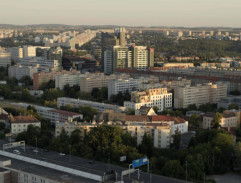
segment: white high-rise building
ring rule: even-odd
[[[11,65],[11,54],[7,52],[1,52],[0,50],[0,67],[6,67]]]
[[[177,33],[177,37],[182,37],[183,36],[183,32],[182,31],[178,31]]]
[[[165,36],[169,36],[169,31],[164,31],[163,34]]]
[[[129,92],[128,93],[132,91],[137,89],[138,87],[138,79],[135,79],[131,78],[126,80],[125,79],[121,79],[111,80],[108,82],[108,97],[110,100],[111,95],[116,95],[120,92],[122,92],[124,94],[125,92]]]
[[[36,47],[32,46],[23,46],[23,57],[35,57],[36,55]]]

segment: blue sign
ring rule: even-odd
[[[148,159],[146,156],[145,158],[137,159],[138,160],[133,160],[132,163],[133,168],[139,167],[145,165],[149,164],[148,163]]]

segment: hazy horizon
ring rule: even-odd
[[[0,24],[28,25],[39,24],[54,24],[77,25],[102,25],[144,26],[148,27],[153,26],[180,27],[229,27],[236,28],[241,27],[241,22],[239,21],[241,17],[239,11],[241,8],[241,0],[230,0],[229,2],[222,0],[206,0],[195,2],[192,0],[152,0],[148,1],[140,0],[126,0],[118,1],[104,0],[100,1],[96,0],[88,0],[88,2],[79,0],[71,0],[67,1],[63,0],[20,0],[2,0],[0,3]]]

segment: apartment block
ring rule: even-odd
[[[64,73],[64,74],[60,72],[55,75],[55,88],[58,88],[62,90],[63,89],[65,85],[69,84],[70,88],[71,87],[75,85],[80,85],[80,80],[82,76],[81,73],[76,71],[77,72],[69,73]]]
[[[23,57],[35,57],[36,55],[36,47],[32,46],[23,46]]]
[[[221,106],[222,107],[226,109],[228,109],[229,105],[232,104],[236,104],[240,107],[238,108],[241,108],[241,96],[228,96],[230,97],[225,97],[220,100],[217,104],[217,108],[218,110]]]
[[[33,89],[36,90],[37,90],[46,84],[51,80],[55,80],[55,76],[58,75],[62,75],[67,74],[65,75],[71,74],[69,75],[76,73],[80,74],[80,72],[75,70],[69,71],[64,70],[62,71],[57,71],[45,72],[43,71],[36,73],[33,74]],[[61,84],[61,81],[58,82],[60,86],[63,85],[64,87],[64,83],[67,83],[65,82],[67,81],[63,80],[63,84]]]
[[[35,73],[33,75],[33,88],[34,90],[38,90],[43,86],[45,85],[43,84],[47,84],[50,80],[54,80],[54,77],[56,73],[54,72],[47,72],[41,71],[43,72]]]
[[[11,47],[13,48],[9,48],[8,50],[11,54],[11,59],[15,61],[17,61],[22,58],[23,58],[23,48],[19,47]]]
[[[153,67],[154,65],[154,48],[147,49],[147,47],[143,46],[138,46],[132,45],[131,49],[132,53],[132,68],[135,68],[139,70],[145,70],[149,67]]]
[[[82,114],[68,111],[56,109],[54,108],[47,107],[35,105],[30,105],[33,106],[36,110],[36,112],[44,118],[49,119],[52,124],[55,124],[57,121],[62,122],[73,122],[76,118],[83,119],[83,115]],[[12,103],[14,106],[21,107],[26,109],[29,105],[30,104],[24,103]]]
[[[149,67],[153,67],[154,65],[154,50],[153,48],[147,49],[147,47],[143,46],[139,46],[133,45],[129,47],[127,46],[114,46],[113,49],[113,70],[119,68],[135,68],[139,70],[145,70]]]
[[[139,87],[140,91],[142,89],[146,89],[163,88],[167,88],[169,91],[175,88],[176,87],[180,86],[191,85],[191,80],[183,79],[171,80],[169,81],[163,80],[159,82],[159,80],[149,80],[140,82],[140,78],[139,80]]]
[[[10,66],[8,69],[8,77],[11,78],[15,78],[19,80],[20,79],[24,76],[29,76],[32,80],[33,78],[33,74],[38,72],[38,67],[25,66],[17,65],[13,65],[15,66]]]
[[[222,112],[222,117],[220,121],[220,126],[223,127],[235,127],[235,129],[238,125],[238,122],[236,114],[232,112],[224,112],[223,114]],[[215,115],[215,113],[209,112],[207,112],[203,117],[202,127],[205,129],[209,129],[213,126],[211,124],[213,119]]]
[[[10,115],[10,119],[11,133],[15,136],[20,133],[26,131],[29,125],[33,125],[34,126],[42,128],[41,127],[41,122],[34,117],[32,116],[14,116]]]
[[[69,106],[67,105],[74,107],[85,106],[89,106],[94,108],[98,110],[99,112],[107,110],[113,110],[117,112],[123,112],[125,109],[125,107],[121,106],[114,105],[102,103],[95,102],[84,100],[75,99],[71,98],[63,97],[61,97],[57,99],[57,107],[60,108],[62,106]]]
[[[113,74],[109,75],[104,75],[104,73],[86,73],[83,75],[81,75],[80,81],[79,86],[80,84],[80,91],[83,92],[90,92],[94,89],[92,88],[99,88],[99,89],[103,87],[108,87],[108,83],[110,80],[117,79],[129,79],[129,75],[121,74],[123,75],[117,75]]]
[[[55,126],[55,137],[59,136],[61,134],[62,130],[65,130],[66,134],[70,136],[72,132],[78,129],[78,131],[79,129],[83,138],[92,128],[93,128],[97,126],[96,124],[92,123],[86,123],[88,122],[81,123],[75,122],[71,123],[67,122],[57,122]]]
[[[116,113],[110,110],[108,111],[103,111],[101,114],[97,115],[94,122],[100,124],[102,123],[114,126],[117,126],[130,133],[137,140],[137,144],[141,144],[144,134],[146,133],[152,137],[154,143],[154,147],[159,148],[169,148],[172,141],[172,135],[174,135],[177,129],[182,135],[188,132],[188,121],[179,117],[175,117],[162,115],[158,116],[156,115],[152,116],[144,115],[127,115],[123,113]]]
[[[174,135],[176,130],[180,133],[183,134],[187,132],[188,132],[188,121],[182,118],[178,117],[162,115],[155,115],[153,116],[152,117],[152,123],[164,123],[168,124],[171,128],[171,135]]]
[[[11,65],[11,53],[7,52],[0,51],[0,67],[6,67]]]
[[[132,109],[136,110],[140,109],[140,107],[144,106],[149,107],[153,107],[155,106],[159,108],[159,111],[163,111],[166,108],[171,108],[172,106],[172,93],[168,93],[167,88],[157,88],[155,89],[149,89],[141,92],[137,91],[132,92],[131,95],[131,101],[125,101],[124,103],[124,107],[125,105],[126,109]]]
[[[128,78],[130,79],[121,79],[109,80],[108,85],[108,99],[109,97],[109,100],[112,95],[116,95],[120,92],[124,93],[123,94],[127,92],[128,93],[137,89],[139,85],[138,84],[138,79]]]
[[[192,104],[196,104],[196,106],[199,106],[203,104],[210,103],[216,103],[222,99],[220,98],[226,97],[227,95],[227,83],[218,82],[216,83],[210,83],[198,84],[193,86],[189,85],[177,87],[174,88],[174,107],[177,108],[186,108],[190,105]]]
[[[156,123],[149,123],[145,124],[145,123],[140,124],[136,123],[130,123],[125,126],[123,126],[123,129],[127,131],[134,137],[136,137],[137,143],[138,145],[141,144],[144,134],[150,135],[153,140],[154,147],[159,148],[169,148],[171,143],[171,129],[169,125],[168,124]]]

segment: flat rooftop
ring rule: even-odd
[[[10,158],[4,156],[0,156],[0,161],[4,161],[11,160],[11,165],[6,167],[20,171],[21,171],[33,174],[47,178],[65,183],[96,183],[99,181],[96,181],[77,176],[63,172],[41,166],[40,166],[22,161]],[[0,172],[2,170],[6,170],[4,168],[0,168]]]

